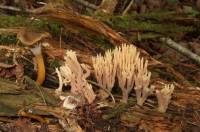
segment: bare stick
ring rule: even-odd
[[[20,28],[0,28],[0,35],[3,34],[16,34],[22,29]]]
[[[134,1],[135,0],[131,0],[127,7],[125,9],[122,14],[123,16],[126,15],[126,14],[130,9]]]
[[[23,10],[19,8],[11,6],[0,5],[0,9],[9,10],[17,12],[22,12]],[[25,12],[30,13],[32,13],[32,10],[26,9],[25,8]]]
[[[0,68],[11,68],[15,66],[15,64],[7,64],[0,62]]]
[[[0,45],[0,50],[4,50],[15,51],[16,49],[17,48],[7,46],[5,45]]]
[[[182,47],[182,46],[171,39],[169,38],[161,38],[161,41],[165,43],[171,48],[175,49],[176,50],[182,54],[196,62],[199,66],[200,64],[200,56],[199,56],[196,54],[187,49],[188,48]]]
[[[95,5],[90,3],[90,2],[83,0],[74,0],[77,2],[85,6],[94,10],[97,10],[98,8],[99,7]]]

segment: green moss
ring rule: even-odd
[[[38,21],[34,21],[31,23],[30,24],[31,27],[37,30],[46,30],[47,28],[48,22],[46,21],[40,20],[36,20]]]
[[[24,26],[25,26],[27,19],[26,17],[18,16],[5,16],[1,15],[0,18],[0,28],[17,27]]]
[[[99,47],[105,50],[107,49],[114,48],[112,44],[106,39],[102,36],[92,35],[93,36],[88,36],[88,38],[92,43],[97,45]]]
[[[61,66],[61,61],[57,59],[53,59],[50,63],[50,67],[55,69],[56,68]]]
[[[37,19],[38,20],[31,21],[29,17],[21,16],[5,16],[1,15],[0,18],[0,28],[16,27],[29,26],[27,27],[33,28],[37,30],[42,30],[40,29],[47,30],[48,28],[52,29],[52,32],[56,34],[56,33],[60,31],[59,28],[61,24],[53,22],[49,22],[45,20]]]
[[[138,31],[144,33],[144,38],[152,38],[159,37],[154,35],[156,34],[165,35],[175,38],[184,33],[191,33],[196,31],[197,29],[194,25],[186,23],[180,23],[180,17],[184,18],[186,14],[178,14],[174,12],[158,11],[156,12],[148,13],[139,15],[135,14],[124,16],[115,16],[104,18],[101,20],[103,21],[114,29],[120,31]],[[147,33],[154,33],[154,34],[145,34]],[[167,21],[165,20],[171,20],[169,21],[165,22]]]
[[[121,16],[112,16],[100,18],[100,19],[108,24],[113,25],[113,22],[118,22],[116,21],[122,22],[129,23],[134,20],[135,21],[149,21],[153,22],[158,21],[156,22],[161,21],[168,19],[166,20],[171,20],[175,18],[177,17],[175,16],[183,16],[180,14],[175,13],[177,12],[167,11],[154,11],[156,12],[144,13],[140,14],[132,13],[131,15]],[[127,25],[126,23],[125,25]]]
[[[174,24],[157,24],[149,22],[141,22],[133,21],[131,25],[129,26],[133,29],[141,31],[148,31],[160,33],[166,34],[171,33],[178,33],[187,32],[191,32],[195,30],[193,27],[189,26],[181,26]]]
[[[0,35],[0,42],[1,44],[5,44],[16,43],[17,42],[16,35]]]
[[[93,10],[89,9],[86,9],[85,13],[84,14],[84,15],[89,16],[93,16],[94,14]]]
[[[134,18],[137,20],[148,20],[146,19],[160,21],[164,20],[168,19],[166,20],[171,20],[176,19],[176,17],[186,16],[184,15],[186,14],[179,14],[173,11],[166,11],[160,10],[162,11],[156,11],[148,13],[144,13],[137,15],[139,14],[133,14],[129,17]]]
[[[103,21],[110,26],[117,29],[128,29],[130,25],[130,21],[129,23],[130,18],[125,16],[124,17],[118,16],[114,17],[111,17],[107,19],[104,19]]]
[[[27,26],[32,29],[37,31],[41,31],[43,30],[47,31],[48,30],[53,36],[58,37],[59,33],[60,35],[60,30],[61,24],[53,22],[49,22],[44,20],[38,20],[30,21],[30,18],[23,16],[5,16],[1,15],[0,18],[0,28],[8,28],[19,27],[23,27]],[[16,37],[16,35],[13,35],[10,34],[6,35],[0,35],[0,43],[15,43],[17,42]]]
[[[151,33],[141,33],[137,35],[131,35],[127,36],[128,40],[132,41],[130,42],[135,41],[133,42],[137,41],[141,41],[148,40],[157,39],[161,37],[162,35],[161,34],[153,33],[149,32]]]
[[[62,25],[58,23],[50,23],[49,26],[49,28],[53,36],[59,37],[59,36],[61,32],[61,27]]]
[[[129,107],[131,107],[135,105],[136,104],[136,100],[131,98],[130,97],[127,104],[121,103],[116,106],[110,110],[105,113],[102,117],[104,119],[109,120],[113,118],[119,117],[127,111]]]

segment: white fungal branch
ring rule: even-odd
[[[72,51],[68,51],[66,54],[68,55],[64,57],[72,73],[71,80],[71,92],[74,94],[79,94],[83,96],[87,99],[88,103],[91,104],[94,100],[96,96],[92,88],[92,87],[87,81],[85,77],[90,75],[87,75],[90,73],[88,67],[84,65],[84,70],[82,68],[80,63],[78,61],[76,55],[76,53]],[[84,72],[85,69],[86,73],[84,73]]]
[[[162,113],[165,113],[167,109],[171,99],[172,94],[174,90],[174,85],[172,84],[170,85],[165,85],[163,89],[159,90],[156,90],[156,94],[158,101],[158,111]]]
[[[100,86],[108,90],[110,93],[115,83],[115,79],[117,76],[119,86],[120,86],[123,96],[122,102],[128,103],[127,102],[129,94],[133,88],[135,89],[136,97],[138,105],[142,106],[145,101],[154,91],[154,86],[150,86],[151,71],[150,73],[147,68],[148,66],[148,61],[141,57],[139,57],[140,53],[133,45],[128,45],[124,44],[120,47],[116,48],[112,51],[110,50],[106,51],[104,56],[100,54],[95,57],[92,57],[94,72],[97,81]],[[63,84],[66,85],[71,85],[71,93],[77,97],[81,97],[77,101],[77,103],[82,104],[85,100],[90,104],[94,101],[96,96],[93,90],[91,85],[87,82],[86,78],[90,76],[90,67],[84,64],[80,64],[77,59],[75,52],[70,50],[66,52],[65,60],[64,65],[61,66],[59,71],[56,67],[56,72],[58,76],[59,80],[59,87],[55,92],[61,92]],[[158,101],[158,111],[163,113],[166,112],[169,103],[174,89],[174,85],[173,84],[169,85],[165,85],[162,90],[156,90],[156,94]],[[104,99],[110,95],[107,92],[101,89],[100,92],[100,97]],[[69,107],[68,106],[69,102],[67,97],[66,99],[65,106]],[[70,105],[69,108],[74,108],[74,105]]]
[[[114,51],[114,56],[115,64],[117,64],[118,65],[117,70],[117,76],[119,85],[122,91],[123,97],[123,102],[127,103],[129,93],[130,93],[134,85],[134,79],[135,69],[135,65],[137,62],[139,58],[139,51],[138,53],[135,47],[131,45],[127,45],[123,44],[122,47],[118,48],[117,47]]]
[[[127,102],[129,94],[133,88],[135,89],[136,97],[138,105],[142,106],[147,98],[154,92],[154,86],[150,86],[151,71],[150,73],[147,68],[148,66],[148,61],[141,57],[139,57],[140,53],[137,50],[133,45],[128,45],[124,44],[120,47],[116,48],[112,51],[110,50],[106,51],[104,56],[100,54],[95,57],[92,57],[94,72],[97,81],[100,86],[108,90],[110,93],[115,83],[115,79],[117,76],[119,86],[120,86],[123,96],[122,102],[128,103]],[[60,67],[60,70],[56,69],[56,73],[58,74],[59,80],[59,87],[56,91],[61,93],[63,84],[66,85],[71,84],[71,93],[77,97],[81,97],[77,101],[77,105],[85,102],[85,98],[90,105],[94,101],[96,96],[93,90],[91,85],[87,82],[86,78],[90,76],[90,69],[87,65],[79,63],[76,56],[76,53],[70,50],[66,52],[66,56],[64,57],[65,61],[64,65]],[[169,103],[174,89],[174,85],[173,84],[169,85],[165,85],[162,90],[156,90],[156,94],[158,101],[158,111],[163,113],[166,112]],[[104,99],[110,95],[107,92],[101,89],[100,92],[100,97]],[[69,101],[67,97],[64,103],[68,108]],[[74,105],[70,105],[69,108],[74,108]]]
[[[64,65],[60,67],[60,71],[64,85],[66,86],[70,83],[71,79],[72,72],[71,71],[66,62],[65,63]]]
[[[114,85],[115,81],[116,71],[117,65],[114,63],[113,54],[111,51],[112,50],[108,50],[105,54],[105,56],[99,55],[96,56],[98,57],[93,57],[92,60],[93,61],[94,73],[97,81],[100,86],[107,89],[107,90],[111,92],[112,89]],[[106,98],[108,97],[108,93],[102,90],[101,92],[100,90],[100,95],[102,98]]]
[[[59,71],[57,67],[56,70],[56,72],[58,76],[59,82],[59,86],[56,90],[57,95],[58,94],[61,94],[63,85],[67,86],[68,85],[70,84],[71,80],[72,73],[66,62],[65,61],[64,65],[59,68],[60,69]]]
[[[148,96],[153,92],[153,87],[149,88],[149,86],[151,74],[147,69],[148,61],[144,61],[144,59],[143,58],[139,58],[139,54],[140,54],[137,50],[133,45],[129,45],[123,44],[121,47],[115,48],[112,53],[110,50],[106,52],[104,56],[100,55],[97,55],[97,57],[93,57],[93,65],[95,74],[98,84],[105,88],[111,92],[113,86],[115,82],[115,77],[117,77],[118,81],[118,83],[122,91],[123,97],[122,101],[126,103],[127,103],[128,98],[129,94],[135,85],[135,87],[138,104],[142,105]],[[104,96],[105,99],[108,96]]]
[[[58,76],[59,82],[59,87],[56,89],[56,93],[59,94],[62,92],[63,82],[63,81],[60,71],[59,72],[58,68],[56,68],[56,72]]]
[[[148,72],[147,67],[148,63],[147,59],[145,62],[143,58],[141,58],[137,61],[136,65],[136,69],[137,69],[134,76],[135,83],[135,87],[134,88],[136,93],[137,103],[138,105],[142,106],[145,101],[146,100],[148,96],[152,94],[154,90],[154,88],[152,85],[151,87],[149,86],[150,82],[151,72]]]
[[[65,63],[64,65],[60,67],[60,71],[62,78],[63,82],[65,85],[70,84],[71,86],[71,93],[75,95],[79,95],[82,96],[87,99],[87,100],[89,104],[93,102],[96,96],[93,90],[91,85],[87,82],[86,77],[88,77],[90,75],[90,71],[88,67],[88,66],[82,64],[82,66],[78,61],[75,52],[70,50],[66,52],[66,56],[64,57],[65,61]]]

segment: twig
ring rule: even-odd
[[[122,14],[123,16],[126,15],[126,14],[130,9],[134,1],[135,0],[131,0],[127,7],[125,9]]]
[[[21,29],[22,28],[0,28],[0,34],[17,34]]]
[[[98,8],[99,7],[95,5],[90,3],[90,2],[83,0],[74,0],[77,2],[85,6],[94,10],[97,10]]]
[[[7,117],[0,117],[0,121],[6,123],[14,123],[16,121]]]
[[[13,55],[13,62],[16,66],[17,64],[18,66],[17,55],[15,52]]]
[[[0,67],[5,68],[11,68],[15,66],[15,64],[9,64],[1,63],[0,61]]]
[[[21,58],[33,65],[35,64],[29,59],[22,55],[20,55],[20,59]]]
[[[62,46],[62,28],[61,28],[59,41],[59,46],[61,47],[59,47],[61,50]]]
[[[17,49],[12,47],[1,45],[0,46],[0,51],[2,49],[11,51],[15,51]]]
[[[19,8],[11,6],[0,5],[0,9],[9,10],[17,12],[22,12],[23,11],[29,13],[33,13],[33,11],[28,9],[23,10]]]
[[[187,49],[188,48],[182,47],[182,46],[171,39],[169,38],[161,38],[161,41],[165,43],[171,48],[175,49],[176,50],[180,53],[191,59],[197,63],[199,66],[200,64],[200,56],[199,56],[196,54]]]
[[[112,99],[114,104],[115,104],[116,101],[115,101],[114,97],[111,92],[101,86],[95,82],[90,80],[87,80],[88,82],[102,89],[110,95]]]
[[[23,111],[19,111],[18,114],[18,115],[32,119],[38,120],[40,123],[47,123],[47,121],[38,115],[34,115],[30,113],[27,113]]]

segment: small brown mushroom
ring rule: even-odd
[[[18,32],[17,37],[21,42],[23,44],[26,46],[32,47],[31,48],[31,50],[34,55],[36,59],[37,67],[38,65],[37,76],[36,83],[40,85],[44,82],[45,78],[45,68],[44,61],[41,49],[41,45],[39,45],[37,44],[46,38],[48,38],[52,36],[47,32],[35,32],[31,31],[26,28],[23,28],[22,30]]]
[[[36,44],[40,41],[46,38],[50,38],[51,37],[50,33],[46,32],[36,32],[26,29],[28,28],[22,28],[24,29],[20,29],[22,30],[18,32],[17,37],[21,42],[23,44],[27,46],[32,46]]]

